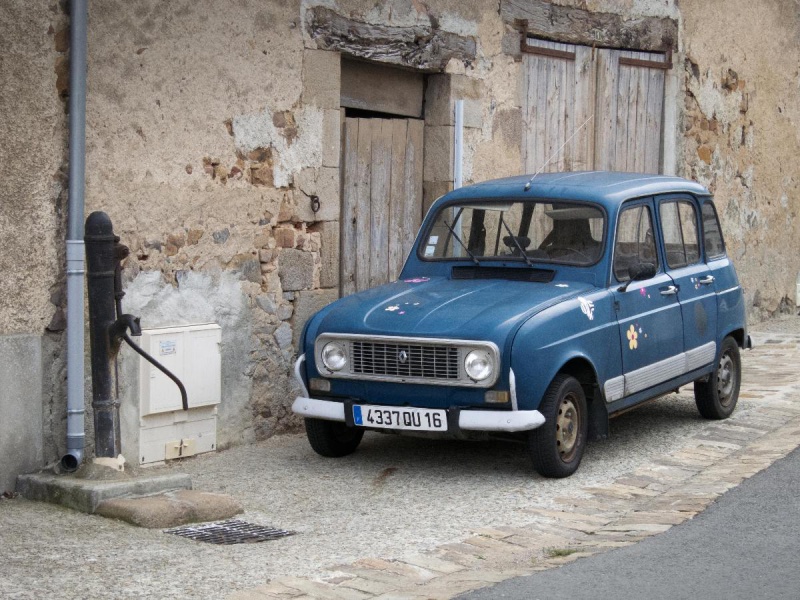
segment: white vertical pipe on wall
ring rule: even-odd
[[[454,110],[454,160],[453,169],[454,179],[453,186],[455,190],[462,186],[463,180],[463,110],[464,100],[456,100]],[[454,229],[461,238],[461,219],[459,217],[454,224]],[[458,244],[453,247],[455,256],[461,256],[461,245]],[[454,211],[453,218],[457,217]]]
[[[70,79],[69,102],[69,167],[68,228],[66,244],[67,276],[67,452],[61,460],[61,464],[66,470],[73,471],[82,463],[85,444],[84,411],[84,288],[85,257],[84,242],[85,134],[87,52],[87,0],[72,0],[70,15]]]
[[[454,131],[454,189],[460,188],[463,183],[463,120],[464,100],[455,100]]]

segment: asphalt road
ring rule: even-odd
[[[800,448],[721,497],[718,501],[692,520],[631,546],[578,560],[563,567],[505,581],[495,586],[460,596],[461,600],[471,600],[503,598],[533,600],[564,599],[576,600],[677,599],[800,599]]]

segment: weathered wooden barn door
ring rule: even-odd
[[[341,294],[346,295],[394,280],[399,274],[421,221],[422,199],[423,120],[413,119],[345,118],[343,137],[342,218],[341,243]]]
[[[663,110],[666,62],[663,54],[616,50],[602,50],[597,53],[597,80],[595,165],[597,169],[657,173],[661,172],[663,131]]]
[[[523,150],[525,171],[532,174],[537,172],[589,170],[593,168],[593,135],[594,129],[590,121],[594,110],[594,73],[590,47],[552,42],[528,38],[524,74],[524,108],[527,127]]]
[[[525,172],[585,170],[589,169],[661,173],[663,138],[663,113],[666,60],[664,54],[606,49],[593,49],[587,46],[559,43],[527,38],[525,49],[524,110],[526,130],[523,146]]]

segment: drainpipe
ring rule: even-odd
[[[463,183],[463,122],[464,100],[459,99],[455,101],[454,128],[454,189],[459,189]]]
[[[85,132],[87,45],[87,0],[71,0],[70,29],[69,147],[68,227],[66,245],[67,273],[67,452],[61,459],[61,466],[67,471],[75,471],[82,462],[85,444],[84,419],[84,252],[83,232],[85,173]]]

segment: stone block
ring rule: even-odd
[[[244,512],[238,501],[228,495],[187,490],[182,490],[137,498],[118,498],[104,501],[97,508],[94,514],[120,520],[145,528],[165,528],[178,526],[190,523],[207,522],[227,519]]]
[[[314,278],[314,255],[311,253],[293,249],[285,249],[280,252],[278,260],[278,274],[280,278],[282,289],[285,291],[307,290],[313,288]]]
[[[341,111],[326,109],[323,115],[322,144],[322,165],[325,167],[331,167],[338,168],[340,164],[341,146]]]
[[[294,227],[279,227],[274,230],[274,234],[278,248],[295,248],[297,233]]]
[[[452,104],[450,100],[450,75],[442,74],[437,74],[428,76],[425,98],[425,124],[431,126],[444,126],[453,124],[453,111]]]
[[[465,128],[470,128],[481,129],[483,125],[483,110],[482,101],[475,99],[466,99],[464,103],[463,115],[464,119],[463,123]]]
[[[327,221],[319,224],[315,226],[315,230],[320,234],[320,257],[321,261],[320,272],[320,287],[325,288],[338,288],[339,284],[340,262],[340,226],[339,221]]]
[[[293,342],[293,335],[292,328],[287,322],[283,322],[275,331],[273,335],[280,349],[285,350],[291,347]]]
[[[42,468],[43,454],[42,410],[43,402],[41,391],[42,365],[41,337],[37,335],[0,336],[0,382],[4,382],[0,397],[0,464],[0,493],[14,490],[16,475]]]
[[[423,168],[423,181],[453,181],[454,141],[454,128],[450,126],[426,126],[424,132],[425,146]]]
[[[317,106],[321,108],[338,109],[340,105],[341,71],[341,63],[339,53],[331,51],[317,50],[307,50],[303,53],[303,86],[302,99],[303,103]]]
[[[300,192],[295,197],[294,215],[298,220],[307,222],[326,221],[338,220],[340,215],[340,171],[338,167],[323,167],[321,168],[307,168],[300,171],[295,177],[295,183]],[[311,195],[318,196],[320,204],[319,209],[315,214],[312,209]]]
[[[453,182],[426,182],[423,183],[423,214],[426,214],[433,202],[440,197],[453,189]]]
[[[318,311],[339,298],[339,294],[338,289],[320,289],[322,290],[303,291],[296,294],[294,315],[292,320],[294,332],[293,345],[297,347],[299,339],[306,321]]]

